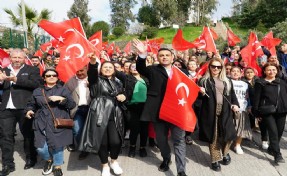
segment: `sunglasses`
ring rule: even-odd
[[[51,75],[45,75],[46,78],[55,77],[57,77],[57,75],[55,74]]]
[[[222,66],[210,65],[210,68],[215,69],[215,68],[220,69],[222,69]]]

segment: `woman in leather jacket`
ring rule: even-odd
[[[123,173],[122,169],[119,165],[117,161],[121,148],[123,140],[123,116],[122,111],[120,107],[122,102],[123,102],[127,99],[123,93],[123,89],[122,85],[119,81],[115,79],[115,67],[111,62],[107,61],[103,62],[100,69],[100,73],[98,73],[98,64],[96,61],[96,56],[91,53],[88,74],[88,79],[91,98],[90,108],[88,114],[83,130],[82,134],[82,138],[79,145],[79,150],[87,152],[98,153],[103,167],[101,176],[110,176],[110,167],[113,171],[117,176]],[[110,166],[109,166],[108,155],[111,159]]]

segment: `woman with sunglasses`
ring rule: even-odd
[[[224,165],[230,164],[231,160],[229,153],[230,146],[232,140],[236,138],[236,134],[235,127],[233,123],[233,116],[232,111],[236,112],[239,111],[239,104],[236,97],[231,80],[227,78],[226,73],[222,59],[215,58],[210,60],[207,71],[203,78],[200,79],[198,83],[201,88],[201,93],[199,97],[202,101],[202,105],[199,118],[198,120],[199,124],[199,136],[200,140],[204,141],[209,143],[209,147],[211,158],[211,168],[215,171],[221,171],[220,161]]]
[[[94,54],[89,54],[90,60],[88,72],[88,79],[91,99],[90,107],[82,133],[82,137],[79,146],[79,150],[93,153],[97,153],[102,164],[102,171],[101,176],[111,176],[110,168],[113,170],[114,174],[119,175],[124,172],[117,161],[121,148],[123,140],[124,125],[123,120],[122,103],[126,100],[126,96],[124,94],[122,83],[117,79],[115,79],[115,67],[112,62],[108,61],[103,62],[100,68],[100,74],[98,71],[98,63]],[[109,156],[111,160],[109,163]]]
[[[27,119],[34,118],[33,126],[35,138],[35,146],[39,155],[46,161],[42,171],[42,175],[48,175],[53,171],[54,176],[62,176],[63,174],[61,168],[64,158],[64,147],[73,143],[73,138],[72,129],[64,128],[58,129],[54,127],[53,116],[50,111],[51,110],[56,118],[70,119],[69,110],[73,109],[76,105],[71,95],[70,91],[58,83],[58,72],[53,69],[46,69],[42,74],[45,84],[43,88],[38,88],[34,90],[31,100],[28,102],[25,110]]]

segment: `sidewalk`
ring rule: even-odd
[[[230,153],[232,160],[231,164],[227,166],[222,166],[222,172],[215,172],[210,169],[210,159],[208,147],[205,143],[196,140],[194,145],[187,146],[187,163],[186,172],[188,176],[213,176],[211,175],[220,176],[267,176],[287,176],[287,163],[281,164],[278,166],[275,165],[272,157],[258,147],[261,142],[259,133],[254,132],[254,137],[253,141],[243,141],[243,149],[245,153],[244,155],[238,155],[231,151]],[[174,154],[172,157],[172,163],[170,166],[170,171],[163,173],[158,171],[157,168],[161,162],[161,157],[157,148],[148,148],[148,157],[144,158],[140,158],[138,155],[134,158],[127,157],[128,147],[125,147],[118,160],[124,171],[123,176],[172,176],[177,175],[174,158]],[[97,155],[91,154],[84,160],[80,161],[77,159],[79,154],[78,152],[73,152],[71,153],[65,150],[65,163],[62,167],[65,176],[100,176],[101,171],[101,167],[99,159]],[[10,174],[12,176],[37,176],[42,175],[41,170],[44,162],[38,158],[39,161],[33,169],[25,170],[23,168],[25,163],[24,159],[24,155],[22,147],[23,143],[22,137],[19,131],[16,137],[15,152],[14,156],[16,165],[16,171]],[[287,130],[285,130],[283,137],[281,141],[281,146],[283,157],[287,162]]]

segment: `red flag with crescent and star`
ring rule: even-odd
[[[276,56],[276,51],[275,46],[279,45],[282,41],[282,40],[278,38],[274,38],[273,36],[273,32],[271,30],[269,33],[265,35],[261,42],[263,46],[265,46],[270,52],[272,56]]]
[[[196,124],[196,116],[192,107],[193,104],[197,97],[199,90],[200,90],[196,83],[191,80],[181,71],[176,67],[172,67],[171,73],[168,79],[165,95],[161,106],[160,113],[160,119],[171,123],[186,131],[193,132]]]
[[[236,44],[241,42],[240,38],[236,35],[229,29],[227,29],[227,37],[228,45],[231,46],[235,46]]]
[[[44,19],[39,22],[38,25],[39,26],[56,39],[60,42],[64,42],[64,41],[66,38],[66,33],[73,32],[74,28],[75,29],[84,36],[85,39],[86,37],[86,35],[82,26],[80,19],[77,17],[78,18],[74,18],[60,22],[57,23],[49,21]]]
[[[206,51],[210,51],[214,53],[216,53],[216,47],[212,33],[210,29],[210,28],[205,26],[203,29],[203,31],[199,37],[197,38],[192,42],[197,48],[202,49]]]
[[[101,30],[97,32],[90,37],[89,40],[92,44],[100,50],[102,50],[102,30]]]
[[[81,69],[88,64],[90,60],[87,56],[90,53],[95,52],[95,53],[99,58],[99,50],[93,45],[76,30],[74,30],[73,34],[69,35],[65,41],[60,49],[61,49],[60,61],[56,68],[56,69],[59,73],[59,78],[63,81],[65,82],[69,80],[77,71]]]

